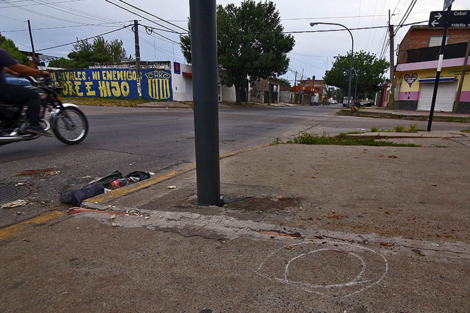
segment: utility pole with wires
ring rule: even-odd
[[[136,67],[137,87],[138,96],[140,97],[142,96],[141,83],[141,77],[140,56],[140,48],[139,41],[138,24],[138,20],[134,20],[134,24],[133,29],[135,37],[135,49]]]
[[[390,45],[390,74],[391,92],[389,102],[389,107],[390,109],[394,109],[395,99],[395,87],[394,66],[395,57],[394,44],[394,25],[391,24],[391,14],[389,9],[389,23]]]
[[[30,38],[32,51],[33,57],[35,57],[35,50],[33,40],[31,26],[30,20],[26,21],[28,22],[28,26]]]

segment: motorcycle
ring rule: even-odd
[[[41,126],[47,131],[51,129],[57,139],[66,144],[73,145],[80,143],[85,139],[88,133],[89,127],[87,119],[84,113],[79,109],[77,105],[70,103],[62,103],[60,95],[64,87],[60,86],[52,85],[50,78],[37,80],[30,78],[38,87],[29,86],[24,88],[34,88],[39,94],[42,101],[40,117],[41,117]],[[28,122],[26,115],[26,108],[24,105],[0,103],[0,146],[3,145],[16,142],[33,140],[39,138],[40,135],[25,132]]]

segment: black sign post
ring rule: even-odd
[[[448,6],[448,11],[444,12],[444,28],[442,42],[440,50],[439,57],[437,72],[436,77],[434,89],[431,105],[429,118],[428,122],[427,131],[430,132],[431,130],[433,117],[437,95],[439,85],[439,81],[441,73],[442,65],[444,57],[446,39],[447,35],[448,26],[449,18],[451,11],[451,5]]]

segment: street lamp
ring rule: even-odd
[[[340,26],[346,29],[349,33],[351,37],[352,43],[351,53],[350,68],[349,84],[348,95],[348,107],[350,107],[351,88],[352,76],[353,59],[354,43],[354,39],[352,34],[350,30],[345,26],[341,24],[337,23],[317,22],[314,22],[310,23],[310,26],[313,27],[316,25],[333,25]]]

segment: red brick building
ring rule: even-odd
[[[442,42],[443,29],[428,28],[427,26],[412,26],[400,44],[395,72],[396,87],[395,92],[395,109],[430,111],[438,63],[439,53]],[[446,40],[446,46],[435,106],[435,111],[449,112],[468,113],[470,109],[470,72],[467,68],[466,73],[462,73],[465,56],[470,37],[470,28],[449,28]],[[463,84],[459,100],[458,98],[461,80]]]
[[[443,29],[435,28],[431,29],[426,26],[412,26],[400,44],[398,52],[397,64],[410,63],[408,60],[409,55],[408,51],[424,48],[435,47],[440,47],[442,42]],[[449,28],[448,31],[446,45],[452,45],[456,44],[467,43],[470,37],[470,29],[460,28]]]

